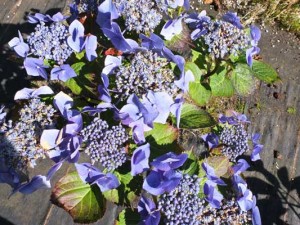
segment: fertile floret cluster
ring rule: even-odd
[[[81,131],[81,135],[83,136],[83,140],[87,145],[85,151],[90,157],[93,164],[97,161],[101,163],[103,167],[110,171],[115,169],[122,165],[126,160],[125,143],[128,139],[128,135],[122,125],[114,126],[110,129],[106,121],[104,121],[98,118],[95,118],[92,123]]]
[[[80,13],[93,12],[97,12],[98,2],[97,0],[73,0],[73,4],[77,5],[78,12]]]
[[[20,118],[18,122],[13,126],[11,121],[6,128],[6,133],[0,137],[0,158],[4,158],[7,164],[16,169],[21,170],[26,170],[27,166],[34,167],[36,164],[36,159],[45,157],[45,152],[39,145],[39,141],[42,131],[53,123],[52,118],[55,112],[55,110],[51,105],[47,105],[43,102],[38,99],[31,99],[28,105],[25,105],[20,111]]]
[[[220,139],[224,145],[221,150],[224,155],[228,157],[231,161],[235,161],[237,156],[241,155],[249,149],[248,142],[248,135],[244,128],[242,124],[238,123],[240,124],[230,125],[225,125],[225,126],[220,136]]]
[[[244,30],[238,28],[232,24],[224,21],[217,21],[219,20],[209,23],[207,28],[207,32],[204,36],[204,40],[206,44],[210,53],[216,58],[223,58],[231,54],[236,55],[240,51],[245,49],[249,47],[251,41],[249,37]]]
[[[203,210],[201,215],[197,218],[199,222],[199,224],[212,225],[222,225],[243,224],[252,224],[251,221],[251,211],[243,212],[240,208],[237,203],[234,199],[228,200],[223,199],[222,203],[220,208],[214,208],[209,205],[206,206]]]
[[[138,53],[134,55],[129,65],[125,66],[125,65],[120,66],[117,72],[116,77],[116,84],[117,92],[122,93],[126,97],[134,93],[139,97],[146,93],[150,90],[155,91],[163,91],[173,95],[176,93],[176,87],[174,84],[174,75],[172,70],[168,67],[168,63],[164,58],[159,58],[157,54],[151,51],[138,52]]]
[[[29,46],[32,53],[44,59],[54,60],[59,63],[66,61],[73,51],[68,45],[66,40],[69,35],[68,28],[60,22],[54,22],[48,26],[42,22],[35,27],[35,32],[31,33],[28,39]]]
[[[159,24],[162,18],[160,11],[156,6],[156,5],[155,1],[149,0],[130,0],[132,1],[124,0],[115,0],[116,5],[123,16],[124,16],[125,20],[125,24],[127,28],[129,31],[134,30],[139,33],[150,33],[154,31],[154,30]]]
[[[163,224],[172,225],[178,224],[185,225],[183,224],[190,225],[195,225],[202,224],[196,219],[202,212],[204,200],[200,199],[198,195],[200,188],[200,179],[195,175],[192,177],[186,174],[183,177],[179,184],[174,190],[169,193],[163,194],[159,199],[158,204],[158,208],[165,216],[165,223]]]

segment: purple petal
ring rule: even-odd
[[[15,97],[14,95],[14,100],[29,99],[32,97],[31,95],[34,90],[35,89],[24,88],[16,92]]]
[[[24,61],[24,66],[28,75],[36,76],[40,76],[44,78],[45,79],[47,79],[47,73],[45,69],[45,68],[49,68],[43,64],[43,60],[34,58],[31,58],[27,57]]]
[[[124,37],[122,33],[118,24],[113,22],[111,25],[111,29],[106,28],[102,28],[102,30],[106,37],[110,39],[115,48],[124,52],[131,51],[132,49],[132,48],[128,43]]]
[[[213,208],[220,208],[221,204],[221,202],[223,198],[222,194],[220,193],[214,185],[212,185],[208,182],[207,181],[204,185],[204,193],[206,196],[206,198],[205,198]]]
[[[84,43],[84,27],[81,22],[77,21],[79,20],[75,20],[70,24],[69,29],[69,31],[71,35],[71,36],[68,37],[67,40],[68,45],[76,52],[80,52],[82,50]]]
[[[88,35],[85,42],[86,58],[87,56],[88,61],[92,61],[96,59],[97,58],[97,54],[96,51],[98,42],[97,41],[97,37],[93,35]]]
[[[166,40],[171,40],[174,36],[179,34],[181,33],[183,28],[182,27],[182,21],[183,17],[180,17],[174,20],[168,20],[162,29],[160,33]]]
[[[209,165],[208,163],[203,162],[202,165],[203,170],[206,172],[206,175],[208,179],[212,182],[216,183],[214,184],[222,185],[226,185],[226,183],[221,179],[215,175],[214,169],[210,166]]]
[[[148,142],[147,144],[140,146],[134,151],[131,160],[131,172],[132,176],[134,176],[143,172],[149,169],[149,162],[150,150],[150,146]]]
[[[107,56],[106,56],[104,64],[105,64],[105,66],[102,71],[102,74],[109,75],[115,68],[119,67],[122,63],[122,59],[121,57],[117,57],[109,55]]]
[[[166,192],[170,192],[171,191],[178,186],[182,177],[182,174],[178,172],[171,170],[167,172],[159,171],[151,171],[144,181],[143,185],[143,189],[149,192],[150,194],[155,195],[160,195]]]
[[[188,156],[187,154],[183,153],[179,155],[177,155],[171,152],[169,152],[159,157],[155,158],[151,164],[151,166],[155,167],[156,170],[167,171],[174,169],[176,169],[183,165],[186,160],[187,160]]]
[[[160,216],[161,218],[160,212],[156,210],[156,208],[155,203],[151,200],[143,196],[142,196],[138,204],[138,211],[141,216],[143,223],[141,224],[152,225],[158,225],[160,221]]]
[[[46,177],[41,175],[37,175],[32,178],[31,181],[23,185],[17,189],[20,192],[24,194],[30,194],[34,192],[39,189],[47,188],[51,188],[51,186],[50,182]]]
[[[248,63],[249,67],[252,67],[253,62],[253,58],[252,57],[260,52],[260,48],[259,48],[255,46],[252,47],[246,50],[246,55],[247,65]]]
[[[260,157],[260,153],[263,149],[263,145],[258,144],[257,143],[253,149],[252,153],[251,154],[251,161],[256,161],[261,159]]]
[[[77,76],[75,72],[71,66],[67,64],[63,64],[65,65],[61,65],[58,67],[54,67],[51,71],[51,80],[60,80],[64,82],[65,82],[69,79]]]
[[[142,144],[146,141],[145,138],[144,131],[145,133],[144,126],[144,125],[141,120],[137,120],[139,121],[136,121],[132,123],[131,122],[133,136],[134,142],[137,144]]]
[[[46,176],[47,178],[47,180],[51,180],[52,178],[55,174],[61,167],[63,163],[63,161],[61,161],[57,163],[52,166],[48,172]]]
[[[176,117],[176,122],[177,128],[179,128],[181,113],[181,111],[184,101],[183,95],[179,94],[180,95],[177,95],[175,99],[174,104],[171,105],[170,108],[171,113]]]
[[[69,118],[67,110],[68,112],[73,106],[73,99],[69,96],[63,92],[59,92],[54,98],[53,104],[55,105],[55,106],[60,112],[64,117],[64,118],[68,119]]]
[[[112,0],[105,0],[98,8],[98,13],[96,21],[98,25],[102,28],[106,28],[111,29],[111,21],[118,18],[119,16],[119,14],[116,7],[115,8],[115,4],[113,4]]]
[[[208,145],[210,149],[217,147],[219,144],[219,137],[217,135],[213,133],[209,133],[209,134],[202,135],[201,137]]]
[[[247,170],[250,166],[247,162],[247,161],[243,159],[239,159],[237,164],[233,166],[232,167],[232,168],[234,172],[234,174],[237,174],[238,175],[243,172]]]
[[[257,43],[260,39],[261,37],[261,33],[260,29],[256,26],[255,25],[251,25],[250,28],[250,34],[253,41],[257,44]]]
[[[165,124],[170,112],[170,107],[174,102],[172,98],[168,93],[162,92],[155,92],[149,91],[146,96],[143,97],[143,103],[149,107],[150,109],[150,106],[155,108],[158,112],[159,113],[157,117],[155,118],[154,122],[159,123]]]
[[[60,131],[56,129],[50,129],[48,130],[44,129],[40,139],[40,145],[44,148],[42,149],[49,150],[55,148],[57,145],[57,141]]]
[[[15,52],[20,56],[24,58],[25,57],[26,57],[29,51],[29,47],[28,44],[24,43],[22,36],[20,32],[21,31],[18,31],[19,37],[20,38],[16,37],[14,38],[10,41],[8,43],[9,46],[14,49]]]
[[[237,15],[237,13],[231,12],[227,12],[227,13],[223,15],[222,20],[226,21],[226,22],[230,23],[240,29],[243,29],[243,27],[240,21],[240,19]]]
[[[189,69],[187,72],[183,74],[183,75],[179,80],[175,80],[174,83],[174,84],[186,93],[187,91],[188,93],[189,87],[189,83],[194,81],[195,79],[193,74]]]
[[[105,191],[117,188],[120,184],[119,180],[118,179],[114,174],[108,173],[106,175],[101,177],[94,182],[95,183],[98,185],[101,191],[101,192],[105,192]]]

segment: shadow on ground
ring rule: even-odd
[[[34,25],[27,23],[23,23],[19,24],[0,24],[0,71],[0,104],[3,103],[9,106],[12,104],[15,93],[19,90],[25,87],[28,87],[30,83],[30,77],[28,77],[25,70],[23,69],[22,64],[23,60],[16,55],[14,51],[10,49],[7,43],[13,38],[18,36],[18,29],[25,36],[29,34],[34,31]],[[58,8],[47,10],[46,14],[52,15],[62,10]],[[39,10],[35,9],[31,9],[32,12],[39,12]],[[28,13],[27,11],[24,16],[25,21]]]

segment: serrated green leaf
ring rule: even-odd
[[[122,210],[119,215],[117,221],[116,220],[115,225],[135,225],[139,224],[140,220],[140,216],[138,212],[136,211],[132,211],[132,210],[128,208],[123,210]]]
[[[216,123],[212,116],[210,114],[196,106],[197,105],[188,104],[184,104],[182,108],[181,114],[180,125],[181,128],[186,128],[193,129],[210,127],[215,125]]]
[[[206,105],[208,102],[211,96],[211,91],[206,87],[201,84],[202,83],[196,82],[190,82],[189,85],[189,90],[188,92],[191,99],[196,104],[200,106]]]
[[[97,185],[91,185],[84,183],[76,172],[73,172],[66,175],[59,180],[52,191],[51,199],[52,203],[62,208],[68,212],[76,223],[89,223],[94,222],[101,218],[104,214],[105,210],[105,200],[102,195]]]
[[[219,177],[220,177],[227,173],[229,166],[230,168],[230,163],[227,157],[225,156],[212,156],[207,158],[207,162],[210,166],[214,168],[215,174]]]
[[[84,57],[86,52],[84,51],[80,51],[82,52],[76,53],[75,54],[76,59],[80,60],[84,58],[82,57]]]
[[[253,72],[252,72],[247,64],[244,64],[238,63],[235,67],[232,73],[231,80],[232,83],[237,93],[242,96],[246,96],[250,94],[254,91],[255,85],[255,81],[253,76]]]
[[[253,71],[255,76],[259,79],[265,82],[270,84],[275,82],[279,80],[280,80],[280,77],[278,75],[278,74],[275,69],[273,69],[270,65],[265,63],[261,61],[253,60],[252,71]]]
[[[202,73],[202,72],[196,64],[192,62],[187,62],[185,65],[185,71],[186,71],[190,70],[193,74],[195,78],[196,81],[200,81]]]
[[[213,74],[210,78],[210,85],[212,93],[213,96],[222,97],[231,97],[234,93],[234,88],[230,80],[226,76],[226,70],[221,71],[223,72],[217,74]]]
[[[111,189],[113,190],[109,190],[104,192],[103,193],[104,198],[111,202],[115,203],[119,203],[120,201],[119,190],[115,189]]]

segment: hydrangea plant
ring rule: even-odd
[[[3,107],[0,111],[1,134],[0,153],[0,182],[10,184],[13,193],[30,194],[42,188],[52,188],[51,201],[68,212],[78,223],[91,223],[101,218],[105,212],[105,202],[110,201],[125,207],[116,220],[117,225],[134,221],[138,224],[154,225],[163,224],[262,224],[255,198],[242,175],[250,166],[243,155],[250,154],[252,161],[258,160],[263,147],[259,142],[259,134],[249,134],[247,130],[248,120],[246,115],[231,110],[218,116],[213,112],[205,112],[205,106],[210,104],[210,99],[214,97],[248,96],[255,88],[255,80],[272,83],[279,79],[277,73],[268,65],[253,58],[261,50],[257,47],[261,34],[257,26],[244,27],[236,13],[228,12],[213,20],[205,11],[197,12],[190,9],[188,0],[164,1],[159,0],[143,1],[110,0],[98,1],[76,0],[71,3],[69,15],[45,15],[38,13],[28,16],[28,22],[35,26],[34,30],[27,38],[23,38],[21,32],[9,42],[10,46],[24,62],[24,67],[28,75],[43,79],[46,85],[36,89],[24,88],[16,93],[15,100],[23,103],[18,121],[7,120]],[[191,149],[186,149],[178,142],[180,130],[207,128],[211,131],[198,137],[206,146],[206,151],[199,154]],[[50,158],[54,163],[47,173],[23,179],[29,168],[33,168],[44,158]],[[53,184],[52,179],[63,164],[74,164],[74,170]]]

